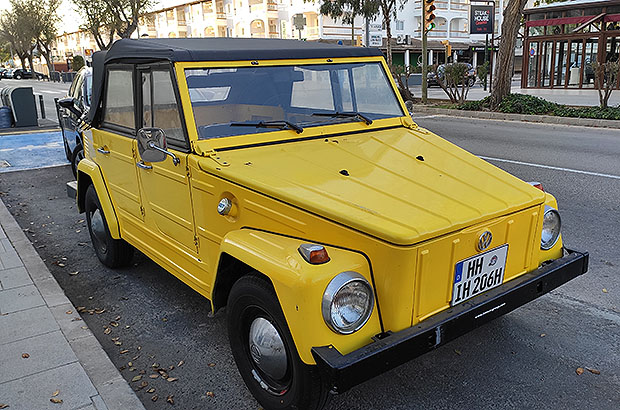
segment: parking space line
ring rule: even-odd
[[[482,156],[479,156],[479,158],[490,161],[493,161],[509,163],[528,166],[541,168],[561,171],[588,175],[595,176],[620,180],[620,176],[616,175],[587,171],[573,169],[539,164],[525,162],[505,159]]]

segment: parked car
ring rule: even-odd
[[[468,86],[471,87],[475,84],[477,75],[476,70],[471,64],[467,63],[462,63],[468,65],[468,72],[467,76]],[[427,79],[427,84],[430,88],[430,86],[439,86],[437,76],[432,69],[428,72]],[[446,65],[442,64],[437,67],[437,72],[442,79],[443,73],[445,70],[445,66]]]
[[[56,105],[57,111],[58,121],[61,128],[66,157],[71,163],[72,170],[75,176],[77,176],[77,166],[79,162],[84,156],[82,132],[79,127],[80,119],[84,113],[88,111],[92,94],[92,68],[84,66],[77,74],[72,82],[65,100],[69,100],[76,109],[65,108],[58,104]]]
[[[78,163],[77,206],[86,219],[95,253],[104,265],[114,268],[129,264],[135,247],[210,301],[213,312],[226,306],[228,337],[241,377],[264,409],[321,409],[332,392],[339,393],[427,352],[562,285],[587,271],[589,254],[564,248],[557,201],[538,184],[528,184],[419,126],[410,118],[379,49],[287,40],[220,38],[182,38],[174,39],[123,39],[93,56],[93,95],[83,139],[85,158]],[[73,99],[63,99],[61,105],[75,109]]]
[[[12,79],[13,77],[13,75],[14,69],[5,69],[7,70],[2,73],[2,78]]]

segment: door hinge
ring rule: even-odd
[[[143,218],[145,215],[145,210],[143,206],[140,206],[140,212]]]
[[[194,242],[196,249],[197,253],[199,249],[199,239],[195,234],[194,236]]]
[[[186,161],[186,174],[188,179],[191,179],[191,173],[189,164],[189,160],[187,163]]]

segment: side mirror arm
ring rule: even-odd
[[[177,166],[180,162],[180,161],[177,156],[173,153],[157,146],[154,141],[149,141],[148,143],[148,147],[155,150],[163,153],[171,157],[174,165]]]

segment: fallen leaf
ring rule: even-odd
[[[133,365],[133,362],[129,361],[127,365],[130,367],[134,366]]]
[[[121,371],[126,369],[126,367],[127,366],[123,365],[119,367],[120,372]],[[132,370],[131,368],[130,370]]]
[[[79,223],[83,223],[84,221],[84,219],[81,219],[77,222]]]
[[[167,322],[168,320],[168,319],[164,317],[163,319],[162,317],[162,321],[164,322]]]
[[[65,313],[69,315],[73,313],[71,310],[66,311]]]
[[[592,373],[596,375],[600,375],[600,371],[596,369],[586,367],[586,371],[587,370]]]
[[[171,395],[167,397],[166,401],[171,404],[174,404],[173,395]]]
[[[117,341],[113,343],[116,345],[119,346],[123,345],[122,344],[122,342],[121,341]]]
[[[88,329],[88,328],[89,327],[85,326],[80,327],[85,330]]]
[[[184,361],[182,360],[178,363],[177,367],[181,367],[184,363]]]
[[[541,338],[546,336],[546,334],[545,333],[541,333],[540,336]]]
[[[577,368],[575,372],[576,372],[577,375],[582,375],[584,373],[584,369],[582,367],[578,367],[580,368]]]
[[[107,310],[105,309],[95,309],[95,313],[97,314],[101,314],[105,312]]]
[[[117,316],[115,319],[115,321],[119,321],[121,318],[121,316]]]
[[[454,351],[457,355],[461,355],[462,354],[461,351],[455,349]]]
[[[83,320],[79,317],[76,317],[71,320],[72,322],[76,321],[80,321]]]
[[[130,328],[130,325],[126,325],[125,328],[126,329]]]
[[[145,370],[140,370],[139,373],[140,374],[144,375],[146,372]]]
[[[209,363],[208,366],[210,367],[214,367],[217,365],[214,363]]]
[[[602,291],[604,293],[608,293],[608,290],[605,288],[603,288]]]
[[[158,399],[158,395],[156,394],[152,396],[151,400],[154,402],[156,402]]]
[[[152,393],[155,392],[155,388],[151,388],[147,390],[148,393]]]
[[[206,391],[206,396],[209,397],[215,397],[215,394],[213,392],[209,391],[207,393]]]
[[[24,353],[20,356],[25,359],[26,359],[30,357],[30,355],[28,353]]]
[[[58,390],[56,390],[56,391],[52,393],[52,397],[54,397],[59,396],[57,395],[61,392]]]
[[[140,387],[143,388],[147,386],[148,386],[148,382],[144,381],[143,380],[140,384]]]
[[[58,404],[63,403],[63,400],[55,397],[50,398],[50,400],[52,403]]]
[[[170,370],[173,370],[174,368],[174,366],[172,365],[171,366],[170,365],[168,369]]]
[[[104,334],[108,335],[109,334],[111,333],[111,329],[106,327],[104,330]]]
[[[115,321],[111,321],[110,324],[110,325],[114,327],[118,327],[119,324]]]
[[[61,267],[65,267],[66,265],[63,263],[58,263],[57,266]],[[49,233],[50,235],[52,234],[50,233]]]
[[[158,368],[161,366],[157,363],[153,363],[152,366],[154,368]]]
[[[173,382],[178,380],[179,379],[174,377],[171,377],[167,378],[168,383],[169,382]]]
[[[136,375],[138,376],[134,376],[131,381],[134,382],[138,381],[142,379],[142,376],[140,375]]]
[[[86,308],[83,306],[79,306],[76,308],[77,312],[81,312],[85,310]]]
[[[70,272],[69,275],[74,276],[79,274],[79,271],[73,271],[75,272]]]
[[[9,405],[8,404],[0,403],[0,409],[4,409],[9,407]]]
[[[159,374],[151,374],[149,377],[152,379],[154,379],[159,378]]]
[[[125,354],[129,352],[129,350],[125,349],[123,350],[122,350],[118,353],[122,354]]]

